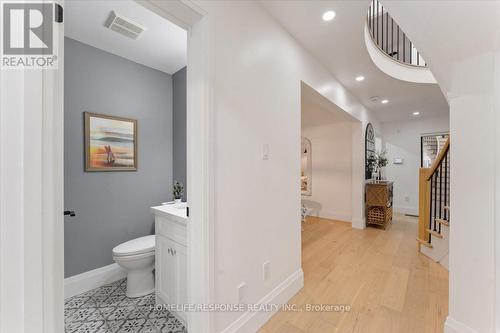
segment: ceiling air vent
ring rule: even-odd
[[[110,15],[107,20],[105,26],[112,30],[132,39],[137,39],[145,30],[145,28],[127,18],[117,14],[115,11],[111,11]]]

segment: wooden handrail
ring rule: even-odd
[[[443,147],[436,158],[436,159],[429,170],[426,179],[427,181],[431,179],[432,176],[436,171],[439,167],[447,153],[449,149],[450,145],[450,138],[448,137]]]
[[[429,239],[429,233],[425,232],[428,226],[428,222],[430,217],[430,204],[431,200],[430,196],[431,186],[431,182],[427,180],[427,176],[430,169],[426,168],[421,168],[419,171],[419,215],[418,238],[422,241],[427,242]]]

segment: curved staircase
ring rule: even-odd
[[[423,67],[427,67],[427,64],[415,46],[378,0],[372,0],[367,15],[367,26],[370,32],[371,37],[379,49],[392,59],[406,65]]]
[[[450,139],[448,138],[431,167],[420,169],[419,186],[419,217],[418,240],[420,252],[437,262],[441,263],[448,270],[449,241],[450,233]]]
[[[416,47],[384,7],[378,0],[371,0],[366,19],[365,32],[365,43],[369,54],[375,65],[386,74],[401,80],[418,83],[437,83],[426,62]]]

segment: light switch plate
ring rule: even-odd
[[[246,299],[246,284],[243,282],[237,287],[238,291],[238,303],[243,303]]]

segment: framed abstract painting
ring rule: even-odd
[[[84,112],[85,171],[137,171],[137,120],[127,118]]]

